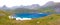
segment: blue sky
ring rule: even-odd
[[[60,2],[60,0],[0,0],[0,6],[6,5],[6,6],[10,7],[15,6],[26,5],[38,4],[42,6],[43,5],[47,2],[49,1]]]

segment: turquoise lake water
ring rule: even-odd
[[[27,18],[37,18],[41,17],[48,16],[48,14],[44,13],[41,14],[37,13],[17,13],[16,12],[15,17]]]

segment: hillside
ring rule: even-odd
[[[2,18],[0,18],[0,25],[60,25],[60,14],[52,14],[48,16],[40,18],[33,19],[29,21],[25,20],[27,21],[16,21],[15,19],[13,20],[8,18],[8,15],[6,14],[6,16],[2,16]],[[8,12],[6,12],[3,14],[7,13]],[[1,12],[2,12],[2,11],[1,10]],[[0,15],[0,17],[1,17],[1,16]]]

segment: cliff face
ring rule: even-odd
[[[45,5],[41,6],[44,7],[53,6],[54,4],[54,2],[52,1],[47,2]]]
[[[59,3],[55,3],[54,7],[56,12],[56,13],[60,13],[60,1]]]

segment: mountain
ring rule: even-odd
[[[0,8],[2,10],[9,10],[11,9],[6,6],[7,5],[2,5],[4,6]]]
[[[8,11],[8,7],[5,5],[1,8],[5,10],[7,9]]]
[[[40,8],[40,5],[38,4],[31,4],[33,5],[22,6],[24,5],[19,6],[15,6],[11,8],[16,8],[14,9],[19,8],[31,9],[36,9]]]
[[[40,5],[38,4],[32,4],[31,7],[31,9],[36,9],[40,8]]]
[[[54,2],[53,1],[49,1],[44,5],[43,4],[42,8],[49,7],[49,6],[53,6],[54,4]]]
[[[60,13],[60,2],[56,2],[58,3],[55,3],[54,8],[56,13]]]
[[[28,13],[33,12],[37,12],[37,10],[30,9],[22,8],[17,8],[12,12],[17,13]]]

